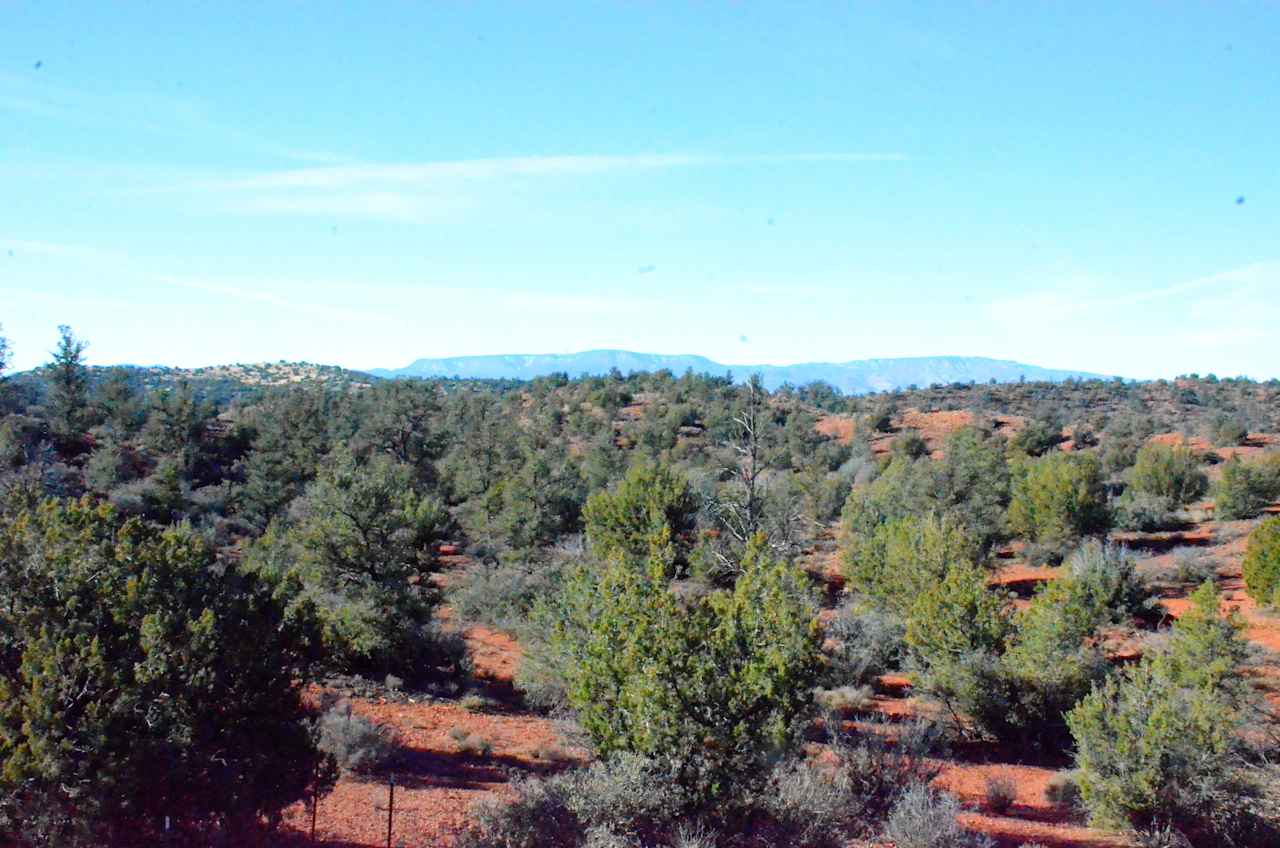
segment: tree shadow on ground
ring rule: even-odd
[[[396,785],[408,788],[445,788],[484,791],[522,776],[547,776],[569,768],[574,764],[568,761],[534,761],[506,754],[475,754],[462,751],[452,752],[413,747],[405,747],[398,753],[389,772],[395,775]],[[388,771],[369,777],[371,782],[386,782]]]

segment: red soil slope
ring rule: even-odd
[[[893,419],[891,433],[872,433],[868,440],[874,454],[883,455],[890,451],[894,440],[904,431],[915,431],[923,438],[933,458],[940,458],[947,438],[953,432],[974,423],[974,417],[971,412],[960,410],[925,412],[909,408]],[[817,421],[815,428],[819,433],[830,437],[843,444],[851,443],[857,428],[855,418],[845,415],[825,415]],[[1008,434],[1024,429],[1026,422],[1021,416],[996,415],[990,420],[996,430]]]

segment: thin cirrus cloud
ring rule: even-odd
[[[343,157],[327,152],[300,149],[272,141],[247,130],[220,120],[200,101],[174,97],[155,92],[125,91],[96,92],[31,80],[11,73],[0,72],[0,113],[18,114],[49,121],[99,129],[121,130],[173,139],[215,140],[232,147],[295,162],[332,163],[344,161]]]
[[[152,277],[153,282],[162,286],[202,293],[224,301],[228,300],[269,306],[281,311],[307,317],[322,318],[345,322],[351,320],[358,315],[358,310],[346,307],[336,307],[312,302],[304,298],[292,298],[277,294],[273,290],[279,288],[277,281],[242,281],[237,285],[162,275]]]
[[[207,187],[229,189],[268,189],[272,188],[331,189],[375,185],[421,185],[453,180],[484,180],[531,176],[584,175],[613,171],[774,164],[836,162],[897,162],[907,160],[903,153],[814,153],[736,156],[676,153],[668,154],[586,155],[545,155],[454,160],[413,163],[317,167],[282,170],[225,181],[205,183]]]
[[[352,192],[328,192],[318,195],[304,196],[288,193],[260,193],[246,198],[241,207],[243,211],[277,215],[372,218],[412,222],[440,217],[467,208],[472,205],[462,196],[392,191],[356,191]]]
[[[401,318],[395,309],[361,308],[356,304],[370,300],[370,291],[378,291],[380,296],[371,300],[410,302],[428,292],[434,303],[460,309],[478,308],[482,305],[522,315],[619,315],[634,314],[652,306],[652,299],[614,295],[588,295],[503,290],[489,287],[454,286],[423,283],[415,286],[400,287],[336,280],[282,279],[253,279],[215,280],[167,275],[151,277],[157,285],[199,293],[223,301],[235,301],[269,306],[281,311],[305,316],[331,318],[349,322],[354,318],[380,322]],[[293,292],[293,297],[279,292]]]
[[[118,262],[125,259],[125,255],[118,251],[83,245],[57,242],[23,239],[0,235],[0,249],[10,258],[24,259],[28,258],[47,259],[75,259],[87,261],[101,262],[105,261]]]
[[[1280,262],[1265,262],[1122,294],[1106,295],[1107,283],[1102,280],[1079,280],[1037,293],[992,301],[985,306],[985,318],[1009,348],[1010,358],[1027,358],[1031,350],[1044,361],[1073,362],[1073,367],[1140,378],[1167,376],[1204,369],[1211,361],[1218,373],[1271,376],[1258,365],[1266,361],[1268,341],[1280,316]],[[1231,315],[1231,330],[1218,332],[1205,322]]]
[[[1093,296],[1090,292],[1101,286],[1097,281],[1084,285],[1066,284],[1050,290],[996,300],[987,305],[987,312],[991,318],[1010,324],[1020,324],[1033,319],[1054,316],[1056,320],[1090,314],[1120,315],[1124,309],[1144,304],[1163,303],[1174,304],[1183,303],[1192,295],[1200,299],[1219,297],[1262,290],[1272,292],[1262,303],[1268,302],[1280,288],[1280,262],[1263,262],[1181,282],[1118,295]]]
[[[434,217],[473,205],[478,199],[468,188],[512,179],[586,178],[607,173],[653,171],[686,168],[742,167],[757,165],[882,162],[903,162],[906,154],[837,152],[770,155],[728,155],[684,153],[607,155],[545,155],[382,164],[320,166],[270,171],[220,179],[208,179],[168,186],[165,190],[219,196],[243,212],[306,215],[341,215],[412,220]]]
[[[516,292],[494,293],[497,303],[507,310],[523,314],[538,314],[586,316],[596,317],[636,315],[653,308],[652,298],[621,296],[617,294],[599,295],[560,294],[539,292]]]

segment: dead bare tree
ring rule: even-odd
[[[795,546],[795,531],[803,520],[803,513],[793,504],[784,504],[780,515],[770,515],[769,480],[772,469],[767,450],[767,429],[769,425],[768,393],[759,374],[752,374],[743,388],[744,406],[733,418],[736,433],[728,445],[733,451],[733,463],[724,469],[729,483],[710,498],[706,508],[727,539],[713,551],[722,570],[729,574],[738,573],[741,552],[756,533],[765,532],[771,549],[791,554]]]

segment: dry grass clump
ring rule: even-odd
[[[984,837],[966,832],[956,819],[961,811],[961,805],[955,797],[932,789],[924,784],[916,783],[907,788],[900,797],[890,813],[884,829],[884,836],[898,848],[975,848],[993,844]]]
[[[1058,807],[1065,808],[1072,808],[1078,805],[1080,796],[1076,772],[1071,770],[1057,772],[1049,781],[1045,789],[1045,797],[1048,802]]]
[[[874,703],[873,687],[864,683],[863,685],[847,685],[832,689],[820,690],[815,694],[815,699],[819,705],[826,710],[844,715],[867,711]]]
[[[383,767],[392,759],[398,747],[398,743],[394,730],[370,720],[354,712],[350,701],[342,700],[324,712],[317,721],[318,745],[320,750],[333,756],[339,768],[346,773],[372,773]]]
[[[460,726],[455,725],[448,732],[449,737],[455,742],[458,752],[480,757],[487,756],[492,750],[491,742],[478,734],[473,734]]]
[[[1015,783],[1007,776],[988,777],[986,784],[986,804],[988,809],[994,813],[1002,815],[1010,809],[1016,799],[1017,792]]]

